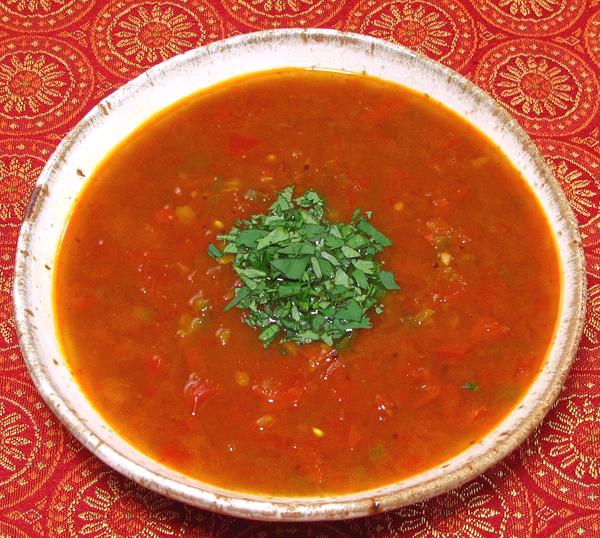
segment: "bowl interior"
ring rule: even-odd
[[[517,446],[542,418],[557,395],[577,349],[584,314],[585,286],[583,254],[574,217],[558,184],[525,133],[501,107],[458,74],[409,50],[366,37],[327,30],[282,30],[240,36],[183,54],[155,67],[118,90],[95,107],[62,142],[40,175],[19,240],[15,279],[15,309],[21,347],[34,382],[52,409],[87,448],[120,472],[154,490],[200,507],[254,519],[328,519],[353,517],[409,504],[455,487],[477,475]],[[148,458],[115,434],[88,402],[69,371],[56,341],[51,296],[54,258],[70,211],[87,179],[109,151],[155,113],[178,100],[201,89],[236,76],[281,67],[339,70],[373,75],[425,93],[461,115],[498,144],[522,174],[542,204],[553,229],[558,246],[564,282],[559,324],[550,352],[539,375],[520,404],[499,426],[477,444],[448,462],[426,472],[385,487],[349,495],[313,498],[291,498],[258,496],[220,489],[191,479],[169,469]]]

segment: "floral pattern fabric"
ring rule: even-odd
[[[465,538],[600,537],[600,115],[600,0],[0,0],[0,538],[47,537],[134,538],[261,536]],[[553,169],[572,206],[581,228],[588,270],[587,320],[576,362],[562,392],[545,421],[516,452],[478,478],[445,495],[389,513],[354,521],[287,525],[250,522],[193,509],[150,492],[119,475],[82,448],[51,413],[33,388],[18,348],[11,301],[15,244],[29,195],[42,168],[60,140],[90,108],[121,85],[154,64],[185,51],[235,34],[281,27],[324,27],[358,32],[402,44],[458,70],[500,102],[528,131]]]

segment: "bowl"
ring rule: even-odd
[[[527,134],[503,108],[462,76],[436,62],[407,49],[369,37],[330,30],[306,30],[292,29],[254,33],[231,38],[182,54],[148,70],[96,105],[60,144],[41,173],[30,202],[18,242],[14,290],[15,315],[21,349],[33,381],[52,410],[82,444],[114,469],[149,489],[194,506],[231,515],[260,520],[319,520],[357,517],[397,508],[441,494],[472,479],[515,449],[540,422],[559,393],[577,349],[583,325],[586,294],[584,257],[575,218],[559,185]],[[155,462],[117,435],[89,403],[71,374],[57,341],[51,296],[54,259],[70,212],[89,176],[112,148],[157,112],[191,93],[238,75],[282,67],[296,67],[363,73],[401,84],[428,95],[464,117],[497,144],[520,171],[543,206],[558,245],[563,284],[558,326],[549,352],[535,380],[518,405],[495,429],[467,450],[439,466],[387,486],[351,494],[317,497],[276,497],[236,492],[196,481]]]

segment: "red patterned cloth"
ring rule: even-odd
[[[213,536],[460,537],[600,537],[600,143],[599,122],[600,9],[596,0],[289,0],[0,0],[0,537],[132,537]],[[193,509],[145,490],[112,471],[79,445],[48,410],[32,385],[19,352],[12,314],[11,296],[15,243],[29,194],[44,163],[62,137],[99,100],[153,64],[184,51],[232,35],[262,29],[294,26],[335,28],[368,34],[406,45],[460,71],[492,95],[516,117],[536,141],[565,190],[580,223],[587,258],[589,293],[587,324],[577,360],[564,389],[544,423],[518,451],[479,478],[444,496],[390,513],[360,520],[327,524],[281,525],[248,522]]]

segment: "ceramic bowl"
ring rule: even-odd
[[[247,518],[267,520],[306,520],[339,519],[368,515],[420,501],[450,490],[477,476],[517,447],[543,418],[559,392],[576,352],[584,320],[585,294],[584,259],[576,221],[561,189],[530,139],[502,107],[460,75],[413,51],[368,37],[329,30],[278,30],[238,36],[185,53],[150,69],[98,104],[63,140],[42,171],[29,206],[18,243],[14,292],[15,312],[21,348],[33,381],[48,405],[79,441],[107,464],[133,480],[157,492],[201,508]],[[559,246],[563,285],[559,325],[550,351],[535,381],[517,407],[488,435],[466,451],[439,466],[385,487],[344,495],[296,498],[255,495],[218,488],[187,477],[155,462],[119,437],[87,401],[69,370],[57,342],[51,296],[54,260],[68,216],[88,178],[109,151],[155,113],[189,94],[238,75],[289,66],[364,73],[401,84],[427,94],[458,113],[496,142],[519,170],[543,205]]]

